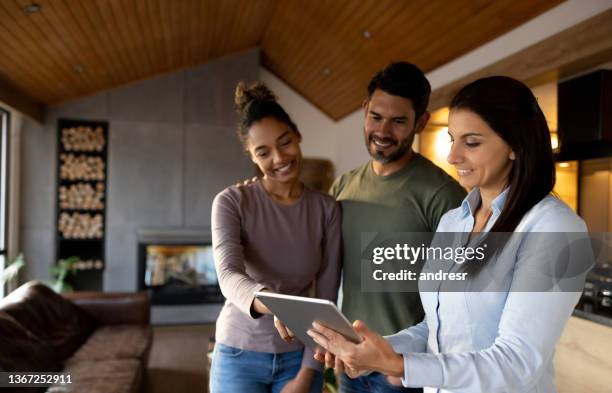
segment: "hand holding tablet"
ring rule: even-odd
[[[318,321],[324,325],[340,333],[350,341],[358,343],[362,340],[360,338],[354,330],[351,324],[332,302],[322,299],[285,295],[267,292],[256,292],[255,296],[271,310],[273,314],[279,318],[293,333],[302,343],[314,351],[319,347],[306,332],[312,327],[313,322]]]
[[[355,321],[355,328],[337,308],[333,303],[327,300],[278,294],[267,292],[256,292],[255,296],[271,310],[302,342],[316,353],[321,353],[320,348],[327,350],[326,357],[326,363],[340,364],[346,367],[347,374],[355,377],[371,370],[380,372],[386,375],[398,377],[403,377],[403,357],[395,352],[389,343],[377,333],[371,330],[361,321]],[[322,361],[320,357],[316,359]]]

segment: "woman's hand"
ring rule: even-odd
[[[316,371],[308,368],[301,368],[297,375],[282,388],[281,393],[308,393],[310,390],[311,384],[314,378],[314,375]]]
[[[256,297],[255,297],[251,305],[251,313],[256,315],[259,314],[259,316],[266,314],[272,314],[272,313],[267,306]],[[271,294],[271,291],[265,288],[264,288],[259,292],[270,292]]]
[[[245,186],[246,186],[255,182],[258,181],[259,177],[258,176],[254,176],[254,177],[239,182],[234,185],[238,187]]]
[[[255,298],[252,303],[252,307],[254,311],[260,314],[272,314],[268,307],[263,304],[259,299]]]
[[[327,352],[318,347],[314,354],[314,358],[318,361],[324,364],[328,368],[333,368],[336,372],[340,373],[344,373],[348,375],[352,379],[356,378],[369,372],[371,370],[360,370],[348,367],[344,363],[341,359],[335,356],[331,352]]]
[[[287,326],[274,315],[274,325],[282,339],[288,342],[294,341],[294,334],[286,327]],[[252,305],[252,310],[259,314],[273,314],[266,305],[257,298],[254,298]],[[262,292],[272,292],[266,289],[262,289]]]
[[[313,328],[308,331],[309,336],[311,336],[316,343],[342,361],[346,370],[354,373],[361,374],[365,370],[373,370],[388,375],[396,377],[402,377],[404,373],[403,357],[395,352],[391,346],[382,336],[368,329],[364,322],[358,320],[353,323],[353,327],[362,340],[359,344],[352,343],[339,333],[316,322],[313,324]]]
[[[401,377],[386,376],[387,381],[390,385],[397,386],[402,386],[402,384]]]
[[[287,328],[285,324],[275,316],[274,317],[274,325],[282,339],[287,342],[291,342],[293,341],[295,337],[291,330]]]

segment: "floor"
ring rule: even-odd
[[[173,393],[177,392],[188,393],[208,393],[208,363],[207,356],[209,340],[214,335],[214,325],[184,325],[182,326],[155,326],[153,342],[149,363],[147,381],[147,393]]]

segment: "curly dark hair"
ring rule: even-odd
[[[255,123],[265,118],[270,117],[274,118],[288,125],[292,131],[299,135],[297,127],[288,114],[277,101],[276,97],[266,85],[260,82],[247,86],[244,82],[240,82],[237,86],[235,92],[234,103],[239,118],[238,131],[238,136],[243,145],[246,149],[249,129]]]

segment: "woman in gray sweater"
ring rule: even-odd
[[[212,234],[217,272],[222,292],[227,299],[216,324],[216,343],[210,377],[211,392],[320,392],[322,388],[322,373],[311,352],[293,338],[280,321],[275,321],[269,310],[254,296],[254,292],[264,290],[291,295],[308,296],[314,283],[316,297],[335,301],[340,279],[340,249],[341,245],[340,212],[337,204],[330,196],[306,188],[299,179],[302,157],[300,148],[301,134],[284,109],[277,103],[274,95],[261,83],[248,87],[241,83],[236,90],[235,102],[240,119],[238,135],[251,159],[264,174],[261,178],[246,185],[228,187],[216,196],[212,210]]]

